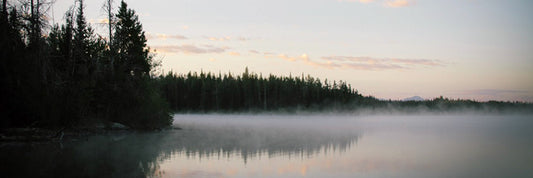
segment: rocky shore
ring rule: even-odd
[[[118,123],[113,123],[106,126],[100,125],[94,127],[78,128],[68,129],[64,128],[56,129],[34,128],[10,128],[0,129],[0,142],[52,142],[71,141],[82,140],[87,137],[92,135],[112,133],[122,133],[131,132],[132,130],[126,126]]]

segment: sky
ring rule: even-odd
[[[247,66],[254,73],[294,76],[308,75],[330,81],[345,81],[364,95],[370,95],[383,99],[399,99],[414,96],[430,99],[440,96],[484,101],[493,100],[533,102],[533,1],[529,0],[313,0],[147,0],[127,0],[128,6],[136,11],[147,35],[150,48],[157,54],[156,59],[163,61],[159,72],[186,73],[190,71],[241,74]],[[105,35],[105,12],[101,9],[105,0],[86,0],[86,16],[97,31]],[[74,4],[74,0],[57,0],[51,11],[53,22],[60,23],[64,21],[63,13]]]

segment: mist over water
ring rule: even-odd
[[[197,137],[193,142],[200,143],[205,143],[211,149],[205,149],[205,147],[198,151],[200,154],[209,151],[216,153],[220,151],[227,153],[239,153],[246,162],[246,157],[266,155],[270,157],[277,156],[300,156],[304,157],[319,153],[322,151],[341,151],[349,148],[357,142],[360,132],[352,126],[335,124],[327,119],[311,118],[304,120],[298,117],[288,115],[284,116],[276,115],[201,115],[176,115],[174,123],[178,126],[184,128],[184,132],[190,132],[195,133]]]
[[[267,175],[257,173],[266,167],[256,167],[253,160],[241,165],[247,169],[238,169],[242,176],[250,175],[275,176],[304,176],[319,177],[326,176],[347,177],[356,176],[375,177],[389,176],[398,177],[448,177],[527,176],[533,175],[533,156],[530,152],[533,148],[533,122],[530,116],[449,115],[405,115],[401,116],[383,115],[366,116],[362,115],[326,115],[175,115],[175,123],[184,129],[200,130],[204,133],[212,133],[216,135],[233,134],[222,136],[227,140],[237,139],[237,147],[256,150],[260,153],[264,150],[279,150],[285,154],[278,158],[272,158],[267,168],[277,167],[277,170],[284,170],[288,167],[298,168],[287,174],[283,171],[272,171]],[[307,154],[294,163],[279,168],[294,150],[301,150]],[[293,150],[279,149],[274,146],[276,141],[288,144],[290,148],[299,148]],[[330,147],[336,147],[337,152],[332,154],[327,152]],[[234,158],[232,163],[238,164],[239,159],[246,159],[245,155],[240,158]],[[203,170],[208,173],[214,169]],[[331,156],[336,154],[340,157]]]
[[[90,137],[85,140],[64,143],[22,144],[2,144],[0,151],[1,165],[3,173],[15,177],[61,175],[67,176],[112,177],[533,177],[533,122],[531,115],[501,115],[497,116],[483,115],[383,115],[285,114],[235,115],[213,114],[175,114],[174,124],[183,130],[168,130],[160,132],[110,134]]]

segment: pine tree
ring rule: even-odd
[[[113,10],[113,0],[106,0],[103,6],[103,8],[107,14],[108,20],[108,54],[107,56],[109,60],[110,70],[110,72],[114,72],[114,63],[115,52],[113,42],[113,32],[114,24],[115,20]]]
[[[117,16],[117,23],[113,43],[115,50],[118,54],[117,67],[124,72],[137,77],[148,76],[152,68],[151,63],[151,56],[149,56],[149,50],[146,44],[147,41],[141,24],[134,10],[128,9],[126,2],[122,1]]]
[[[112,110],[116,113],[111,115],[111,119],[122,123],[134,128],[145,129],[152,129],[170,125],[172,121],[169,112],[168,104],[159,94],[157,84],[150,75],[153,67],[152,62],[152,56],[149,55],[149,50],[146,43],[147,41],[141,24],[137,16],[134,11],[128,8],[126,3],[122,0],[117,16],[117,21],[115,33],[113,38],[114,52],[116,52],[114,72],[113,77],[117,87],[113,87],[112,100],[115,103]]]
[[[77,80],[86,80],[89,75],[91,69],[90,62],[92,57],[90,53],[91,49],[91,39],[93,35],[93,31],[91,27],[87,23],[84,14],[84,5],[83,0],[78,0],[79,4],[76,16],[76,26],[74,30],[74,34],[73,45],[74,47],[73,52],[75,63],[75,75]]]

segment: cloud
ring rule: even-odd
[[[249,53],[257,54],[261,53],[259,51],[255,50],[249,50]]]
[[[401,7],[405,7],[409,6],[413,4],[413,1],[403,0],[388,0],[385,2],[385,6],[390,7],[396,8]]]
[[[237,40],[242,41],[248,41],[251,39],[243,37],[238,37]]]
[[[284,54],[279,54],[278,57],[285,60],[290,61],[296,61],[300,59],[297,57],[289,57],[288,55]]]
[[[147,39],[150,40],[165,40],[170,39],[183,40],[188,39],[188,38],[182,35],[175,35],[159,34],[161,33],[155,34],[147,33],[146,36]]]
[[[331,69],[336,68],[340,68],[341,66],[337,64],[330,61],[324,63],[311,61],[309,56],[306,54],[302,54],[300,57],[304,63],[311,66],[320,67]]]
[[[444,65],[441,61],[437,60],[423,59],[403,59],[394,58],[390,59],[383,59],[385,60],[389,60],[396,63],[412,65],[417,65],[434,66],[444,66]]]
[[[166,53],[175,53],[194,54],[198,54],[217,53],[224,53],[227,49],[231,49],[228,47],[217,47],[210,45],[197,46],[190,44],[185,44],[183,45],[168,45],[152,46],[152,49],[153,48],[159,52]]]
[[[228,54],[232,56],[240,56],[240,53],[236,52],[229,52]]]
[[[307,65],[311,66],[328,68],[330,69],[335,68],[339,68],[340,66],[334,63],[330,62],[316,62],[311,60],[309,56],[310,55],[305,54],[305,53],[299,56],[291,56],[284,54],[277,54],[277,55],[274,53],[267,52],[263,54],[265,58],[277,58],[292,62],[296,62],[300,61]]]
[[[424,66],[428,67],[445,66],[443,62],[439,60],[423,59],[413,59],[391,58],[383,58],[363,57],[341,56],[328,56],[320,58],[329,62],[337,64],[344,67],[349,68],[363,70],[374,70],[397,69],[407,69],[411,68],[415,66]]]
[[[410,69],[419,66],[432,67],[445,66],[445,64],[439,60],[421,59],[412,59],[390,58],[357,57],[345,56],[332,56],[322,57],[320,58],[326,62],[321,62],[313,61],[307,54],[303,54],[299,56],[291,56],[284,54],[265,53],[263,57],[270,58],[277,58],[292,62],[301,62],[307,65],[312,66],[325,68],[332,69],[342,69],[365,70],[389,70]]]
[[[401,7],[405,7],[413,5],[415,0],[336,0],[339,2],[347,2],[351,3],[352,2],[356,2],[360,3],[367,4],[377,1],[379,1],[383,2],[383,6],[388,7],[398,8]]]
[[[211,41],[222,41],[220,42],[225,41],[247,41],[251,39],[243,37],[237,37],[225,36],[223,37],[204,37],[207,39]]]
[[[263,54],[265,58],[276,58],[279,56],[275,54],[277,53],[268,52],[264,52]]]
[[[227,41],[231,40],[231,37],[227,36],[223,37],[206,37],[208,40],[213,41]]]
[[[353,2],[368,3],[375,1],[373,0],[338,0],[338,2]]]

